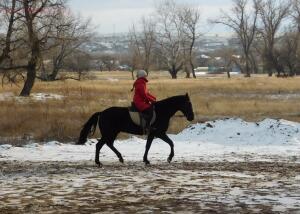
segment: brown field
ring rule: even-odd
[[[132,98],[132,85],[131,74],[126,72],[92,73],[96,80],[75,81],[71,80],[52,82],[48,83],[42,82],[36,82],[32,93],[47,93],[63,95],[64,99],[48,99],[44,101],[37,101],[31,98],[21,99],[0,99],[0,143],[11,141],[17,144],[18,140],[33,138],[38,141],[54,140],[67,141],[74,141],[78,136],[81,127],[91,114],[111,106],[129,106]],[[200,77],[196,79],[186,79],[180,76],[178,80],[173,80],[165,73],[157,73],[150,76],[149,90],[160,99],[189,92],[197,119],[193,123],[227,117],[239,117],[247,120],[258,121],[267,117],[274,118],[281,118],[300,122],[300,77],[283,79],[274,77],[258,76],[247,78],[239,76],[228,79],[224,76],[212,77]],[[178,132],[187,126],[188,122],[181,118],[176,117],[171,120],[169,132],[174,133]],[[22,87],[6,85],[0,88],[0,96],[9,93],[18,95]],[[119,135],[123,137],[127,135]]]

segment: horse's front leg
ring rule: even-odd
[[[101,138],[96,145],[95,161],[95,162],[100,168],[102,164],[101,163],[99,160],[99,154],[101,149],[105,143]]]
[[[120,162],[123,163],[124,163],[124,160],[120,152],[114,147],[113,142],[108,144],[107,144],[110,149],[116,154],[119,159]]]
[[[157,136],[164,141],[169,144],[171,151],[169,156],[167,160],[170,164],[174,156],[174,145],[172,140],[168,137],[166,133],[163,133],[165,134],[161,134],[160,136]]]
[[[150,163],[148,160],[148,158],[147,158],[149,150],[151,146],[152,142],[154,138],[154,135],[149,135],[147,139],[146,147],[143,159],[143,162],[147,165],[151,164]]]

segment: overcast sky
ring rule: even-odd
[[[69,0],[69,4],[74,12],[79,13],[83,16],[92,18],[93,24],[97,26],[97,30],[99,33],[108,34],[113,33],[128,32],[129,27],[134,23],[138,22],[142,16],[146,16],[153,13],[155,6],[160,0],[85,0],[87,1],[79,0]],[[201,13],[202,25],[202,31],[205,31],[205,33],[220,33],[220,34],[228,32],[228,29],[220,26],[212,26],[207,24],[206,21],[209,18],[217,17],[219,13],[220,9],[227,10],[230,8],[231,0],[175,0],[176,2],[181,3],[186,3],[194,5],[200,8]]]

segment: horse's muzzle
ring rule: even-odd
[[[192,121],[194,120],[194,116],[190,117],[186,119],[191,122]]]

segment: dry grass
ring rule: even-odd
[[[32,136],[37,141],[51,140],[72,141],[76,139],[82,126],[92,113],[102,110],[110,106],[126,106],[130,105],[132,94],[130,90],[133,82],[130,78],[130,73],[119,72],[113,73],[105,73],[96,74],[98,80],[88,80],[80,82],[70,80],[62,82],[47,83],[37,82],[32,93],[50,93],[63,95],[65,99],[59,100],[35,101],[31,99],[24,101],[10,100],[0,101],[0,137],[20,137]],[[289,119],[295,121],[300,121],[300,97],[287,98],[287,94],[300,94],[300,89],[299,78],[282,79],[262,77],[258,76],[247,79],[242,77],[237,77],[230,79],[224,77],[212,78],[206,78],[202,77],[195,80],[192,79],[188,80],[183,78],[176,80],[170,80],[166,74],[159,73],[151,76],[149,86],[151,92],[157,95],[158,99],[163,99],[167,97],[189,92],[191,96],[192,101],[197,118],[198,119],[194,122],[227,117],[240,117],[248,120],[255,121],[260,120],[266,117]],[[188,124],[183,118],[175,118],[171,120],[170,132],[175,133],[183,129]],[[0,94],[11,92],[17,95],[21,89],[17,87],[7,85],[0,89]],[[281,96],[278,98],[270,97],[270,95],[276,95]]]

